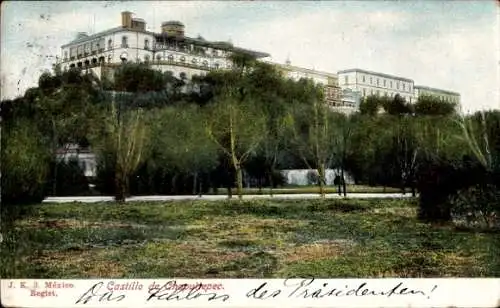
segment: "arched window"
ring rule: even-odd
[[[148,50],[149,48],[149,41],[150,40],[146,39],[144,41],[144,49]]]
[[[157,60],[160,61],[162,57],[161,54],[158,54],[156,57]]]
[[[169,54],[168,56],[168,60],[171,61],[173,61],[174,58],[172,54]]]
[[[208,61],[206,60],[204,61],[203,62],[203,66],[206,66],[204,67],[208,66]]]
[[[127,36],[123,36],[122,38],[122,42],[121,47],[124,48],[128,48],[128,38]]]
[[[145,58],[145,62],[149,62],[150,60],[150,56],[149,55],[145,55],[144,60]]]
[[[64,51],[64,59],[65,61],[68,57],[68,52],[66,51]]]
[[[219,69],[220,65],[219,63],[215,63],[214,66],[216,69]]]
[[[110,38],[108,41],[108,50],[111,50],[112,48],[112,41]]]
[[[179,75],[181,79],[186,79],[187,77],[186,73],[185,72],[181,72]]]

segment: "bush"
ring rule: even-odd
[[[450,201],[452,208],[452,216],[460,223],[464,223],[469,227],[477,226],[489,228],[498,227],[498,223],[500,218],[500,189],[494,185],[490,184],[478,185],[461,190],[454,195]]]
[[[115,158],[112,152],[101,152],[97,157],[96,175],[95,184],[95,189],[100,193],[106,195],[114,195],[115,189]]]
[[[272,174],[273,182],[273,188],[286,186],[285,185],[287,184],[287,179],[284,174],[280,171],[279,170],[275,170]],[[266,182],[266,185],[270,185],[271,184]]]
[[[307,177],[308,185],[318,185],[319,183],[319,177],[318,173],[314,170],[312,170],[307,173]]]
[[[341,176],[337,175],[336,177],[335,175],[334,181],[334,185],[343,185],[345,181]]]
[[[417,187],[420,192],[420,201],[419,218],[429,221],[452,221],[452,212],[456,215],[462,215],[471,212],[491,213],[491,207],[489,204],[495,200],[498,187],[494,186],[494,177],[475,160],[467,156],[460,162],[455,162],[447,160],[432,161],[424,161],[418,171]]]
[[[87,195],[90,193],[89,188],[89,184],[84,172],[76,159],[72,159],[66,162],[64,161],[52,162],[51,166],[50,185],[47,186],[47,190],[53,195],[58,196],[70,196]],[[56,173],[55,167],[58,171]],[[55,182],[55,188],[54,185],[54,180]]]
[[[43,142],[42,136],[32,122],[25,120],[21,120],[10,124],[7,128],[2,130],[2,143],[1,152],[2,156],[1,173],[1,190],[2,203],[7,204],[16,204],[39,203],[45,198],[45,186],[49,169],[50,159],[50,150]]]

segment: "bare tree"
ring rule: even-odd
[[[313,169],[311,162],[318,173],[318,178],[319,192],[321,197],[325,198],[326,174],[326,169],[331,166],[334,158],[334,152],[335,140],[334,127],[331,122],[332,118],[331,112],[321,99],[316,99],[312,102],[312,106],[302,106],[296,109],[290,126],[293,136],[292,140],[301,158],[309,169]]]
[[[103,118],[103,129],[94,142],[96,148],[113,153],[115,165],[115,200],[118,202],[124,202],[128,193],[129,185],[129,177],[137,168],[143,159],[146,146],[147,129],[143,117],[143,113],[141,109],[135,110],[122,111],[116,106],[116,102],[112,101],[110,113]]]
[[[240,199],[242,199],[243,180],[242,165],[252,152],[253,153],[266,136],[265,121],[264,115],[254,108],[250,102],[242,103],[237,101],[230,96],[222,96],[211,107],[210,111],[206,118],[205,125],[207,135],[231,161],[236,174],[237,193]]]

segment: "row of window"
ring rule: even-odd
[[[69,69],[70,68],[76,68],[74,67],[82,68],[90,66],[90,61],[88,60],[84,62],[77,62],[79,63],[69,65]],[[186,72],[180,72],[179,74],[179,78],[182,79],[187,79],[188,77],[188,76]],[[96,64],[98,60],[99,62],[104,61],[104,57],[101,57],[99,60],[95,59],[92,60],[92,64]],[[168,73],[172,75],[172,76],[176,76],[175,75],[173,71],[166,71],[166,73]],[[68,66],[65,66],[64,69],[67,70],[68,68]]]
[[[207,55],[217,57],[226,57],[229,53],[222,50],[220,50],[204,47],[197,46],[192,44],[191,45],[179,44],[175,43],[167,44],[169,43],[155,42],[155,50],[168,50],[179,51],[188,53],[192,53],[202,55]]]
[[[92,64],[103,63],[105,62],[105,58],[106,57],[102,56],[98,59],[86,60],[82,62],[78,62],[77,65],[73,64],[69,67],[73,67],[77,66],[80,67],[89,66],[92,62]],[[207,60],[205,60],[201,62],[201,66],[208,68],[209,64]],[[169,61],[173,62],[175,57],[171,54],[166,57]],[[151,59],[150,55],[145,55],[144,57],[144,61],[147,62],[151,61]],[[180,62],[186,63],[186,57],[182,55],[179,59],[179,63]],[[213,68],[217,69],[221,68],[221,67],[220,63],[214,63]],[[198,59],[194,58],[190,61],[195,65],[198,64]],[[163,59],[162,55],[157,55],[157,60],[160,61]],[[111,62],[112,57],[109,54],[106,61]],[[231,68],[231,64],[227,64],[227,68]]]
[[[78,57],[90,54],[91,51],[103,51],[105,46],[104,45],[104,39],[100,39],[99,41],[92,42],[83,44],[76,47],[70,48],[70,57]],[[129,42],[127,36],[122,36],[120,48],[129,48]],[[150,43],[149,39],[144,39],[143,49],[148,50],[150,49]],[[219,51],[214,49],[212,52],[212,56],[224,56],[223,51],[219,55]],[[107,43],[107,49],[110,50],[113,48],[113,42],[110,38]],[[178,46],[162,45],[157,45],[157,47],[165,46],[169,49],[174,49],[179,50]],[[186,51],[189,49],[187,45],[184,45],[182,49]],[[68,53],[66,50],[64,53],[64,58],[68,58]],[[203,53],[205,53],[205,49],[203,49]]]
[[[370,89],[368,92],[366,88],[363,88],[362,91],[363,96],[374,95],[381,96],[387,96],[394,97],[397,93],[386,91],[376,90]],[[411,98],[409,95],[408,97],[402,96],[402,97],[411,102]]]
[[[208,60],[200,60],[196,58],[191,58],[191,63],[195,65],[200,65],[206,67],[210,66]],[[169,56],[163,56],[160,54],[156,55],[156,60],[160,61],[165,60],[173,62],[174,60],[174,55],[172,54],[167,55]],[[185,56],[180,56],[177,61],[184,63],[188,62]],[[222,66],[218,63],[214,63],[214,68],[218,69]],[[231,68],[231,67],[230,63],[229,65],[228,63],[227,68]]]
[[[369,84],[372,85],[379,87],[384,87],[392,89],[400,90],[407,91],[411,92],[412,91],[412,87],[410,83],[406,84],[408,83],[397,81],[393,82],[393,80],[381,79],[377,77],[377,78],[370,76],[369,79]],[[348,85],[349,81],[349,76],[347,75],[345,76],[344,77],[344,84]],[[367,79],[365,75],[361,75],[362,83],[367,83],[368,77]]]
[[[427,95],[435,97],[444,101],[456,103],[460,102],[458,97],[448,96],[433,94],[427,93],[422,95]]]
[[[104,39],[100,39],[99,41],[90,42],[88,43],[82,44],[76,47],[71,47],[69,53],[70,57],[77,57],[86,56],[92,53],[96,53],[98,51],[104,51],[105,46],[104,45]],[[122,36],[121,41],[121,48],[129,48],[128,40],[128,36]],[[144,39],[144,43],[143,48],[147,50],[150,48],[149,39]],[[109,39],[107,43],[107,49],[110,50],[113,48],[113,40]],[[68,58],[68,51],[64,51],[64,58]]]

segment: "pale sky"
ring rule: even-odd
[[[95,33],[121,25],[120,11],[128,10],[146,21],[148,30],[160,31],[161,21],[178,20],[185,24],[187,37],[200,35],[209,40],[231,40],[234,45],[269,53],[272,61],[284,63],[288,56],[293,65],[335,73],[342,69],[359,68],[413,79],[416,85],[424,85],[461,93],[463,111],[500,108],[500,10],[496,0],[478,1],[303,1],[159,1],[76,2],[50,1],[38,2],[4,1],[1,10],[1,98],[12,98],[23,94],[26,89],[36,85],[39,75],[45,70],[50,69],[55,55],[60,55],[60,46],[74,39],[77,32]]]

